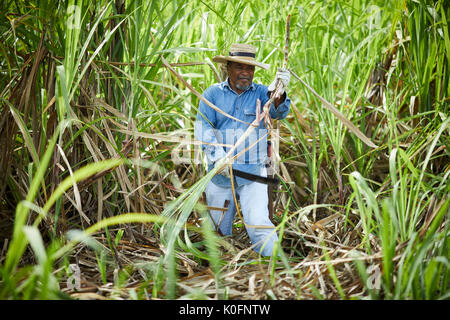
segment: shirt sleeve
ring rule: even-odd
[[[286,118],[290,110],[290,100],[286,93],[284,93],[285,97],[285,100],[276,108],[273,102],[272,104],[271,104],[269,112],[271,118],[280,120]]]
[[[202,147],[203,152],[205,153],[208,161],[208,163],[213,163],[222,158],[226,156],[226,152],[222,146],[218,146],[218,141],[216,137],[216,111],[210,107],[204,102],[200,99],[199,107],[196,120],[194,127],[194,136],[196,140],[203,142]],[[203,97],[212,103],[214,103],[213,94],[212,96],[211,91],[212,90],[208,89],[204,92]]]
[[[278,106],[278,108],[275,107],[274,103],[272,103],[269,110],[269,114],[272,119],[275,119],[280,120],[286,118],[290,110],[290,102],[291,102],[285,91],[283,94],[285,97],[284,101]],[[266,86],[264,86],[265,88],[262,101],[263,101],[263,106],[269,99],[269,93]]]

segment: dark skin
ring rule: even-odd
[[[253,80],[255,70],[255,66],[236,62],[230,62],[230,60],[227,64],[227,71],[231,88],[240,95],[245,91],[248,86],[250,86]],[[285,99],[286,95],[283,95],[279,98],[274,100],[275,107],[278,107]]]

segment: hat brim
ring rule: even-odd
[[[263,69],[269,69],[271,65],[258,62],[252,59],[248,59],[244,57],[221,56],[220,56],[221,55],[213,57],[212,61],[219,63],[227,63],[227,61],[236,62],[255,66],[259,67]]]

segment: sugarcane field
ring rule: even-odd
[[[63,0],[59,1],[5,0],[0,3],[0,300],[183,300],[174,311],[178,317],[252,314],[274,316],[268,304],[224,305],[221,311],[189,301],[396,300],[450,300],[449,248],[450,140],[450,3],[445,0],[320,0],[228,0],[114,0]]]

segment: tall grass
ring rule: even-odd
[[[274,298],[277,284],[290,282],[300,297],[404,299],[448,299],[448,173],[450,40],[448,30],[450,10],[444,1],[316,1],[177,1],[42,1],[2,2],[0,24],[0,125],[0,210],[7,225],[0,232],[2,243],[0,297],[17,299],[68,298],[61,287],[75,247],[81,243],[91,246],[98,256],[98,269],[104,283],[115,269],[117,290],[123,289],[132,269],[138,269],[145,281],[131,294],[136,298],[179,298],[187,287],[180,284],[180,265],[188,262],[211,267],[214,291],[191,290],[189,297],[228,298],[227,273],[244,255],[245,250],[228,259],[220,255],[230,244],[207,228],[207,212],[201,203],[203,190],[215,172],[207,173],[196,163],[175,164],[171,154],[179,145],[179,137],[191,136],[199,99],[164,66],[161,56],[171,64],[187,83],[200,93],[223,76],[222,70],[210,62],[215,54],[225,54],[234,41],[257,45],[257,60],[272,64],[270,71],[256,71],[255,82],[269,84],[283,59],[286,16],[291,13],[291,40],[288,67],[364,133],[378,148],[370,148],[341,121],[303,83],[292,77],[288,93],[293,103],[290,115],[280,123],[282,188],[276,192],[279,215],[275,216],[284,253],[270,261],[267,297]],[[120,267],[117,242],[155,236],[162,254],[152,262]],[[346,286],[346,269],[340,269],[347,256],[337,256],[349,243],[337,243],[355,233],[356,240],[352,268],[360,279],[360,293],[354,296],[354,284]],[[331,231],[322,225],[329,217],[339,217],[331,239],[313,230]],[[372,267],[380,268],[380,289],[369,285]],[[103,247],[95,237],[106,233],[109,245]],[[103,228],[119,227],[116,245],[112,239],[116,233]],[[205,225],[192,226],[196,218]],[[264,269],[265,260],[255,261]],[[311,274],[317,274],[316,280],[309,281]],[[255,277],[244,282],[255,284]]]

